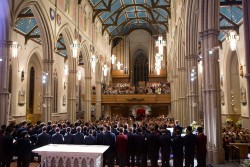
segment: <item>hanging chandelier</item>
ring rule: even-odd
[[[116,57],[117,56],[113,55],[111,57],[111,63],[114,64],[115,64]]]
[[[95,74],[96,63],[98,62],[98,57],[94,54],[93,54],[90,59],[92,70]]]
[[[77,72],[77,77],[80,82],[82,76],[82,72],[80,71]]]
[[[106,77],[108,73],[108,67],[106,63],[103,65],[103,70],[102,68],[103,72],[104,77]]]
[[[71,45],[70,46],[71,50],[72,48],[72,56],[73,58],[77,58],[78,56],[78,52],[79,54],[80,48],[81,48],[79,42],[78,44],[78,39],[75,39]]]
[[[73,42],[70,46],[70,47],[72,50],[72,56],[73,58],[77,58],[78,57],[78,53],[79,53],[81,47],[79,43],[79,5],[80,7],[79,2],[80,1],[76,0],[78,1],[77,5],[78,3],[78,22],[76,25],[77,20],[76,22],[77,10],[75,12],[75,33],[74,31],[75,35],[74,33],[75,38]],[[77,24],[77,28],[76,26]]]
[[[155,68],[158,76],[159,74],[160,76],[161,66],[161,60],[160,62],[159,60],[155,62]]]
[[[157,72],[157,75],[160,75],[161,66],[161,62],[163,59],[163,55],[162,55],[158,53],[157,53],[155,57],[155,68]]]
[[[158,40],[156,42],[156,47],[158,47],[158,53],[161,55],[163,55],[163,47],[166,46],[166,42],[164,41],[162,36],[160,35],[159,34]]]
[[[230,47],[232,51],[235,51],[236,49],[236,43],[239,39],[239,37],[236,33],[235,31],[231,31],[226,39],[228,43],[229,42],[230,43]]]

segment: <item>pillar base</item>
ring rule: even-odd
[[[223,151],[223,149],[221,150],[208,150],[207,155],[207,164],[221,164],[225,163],[224,149]]]

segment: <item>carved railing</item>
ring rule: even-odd
[[[101,98],[102,104],[170,104],[171,102],[171,98],[170,94],[125,94],[121,95],[102,95]],[[91,103],[96,103],[96,95],[92,95],[91,98]],[[82,97],[83,101],[85,100],[85,96],[83,94]]]

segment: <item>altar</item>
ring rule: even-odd
[[[33,150],[34,153],[38,153],[41,157],[41,166],[52,167],[101,167],[104,165],[102,164],[103,158],[103,153],[107,150],[109,146],[99,145],[74,145],[54,144],[50,144]]]

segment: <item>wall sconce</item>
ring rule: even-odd
[[[220,46],[216,46],[208,50],[208,52],[211,56],[214,52],[215,51],[220,49]]]
[[[49,73],[43,72],[42,79],[42,83],[45,84],[47,79],[48,74]]]
[[[190,72],[190,80],[193,82],[196,78],[196,71],[195,67],[192,67],[191,71]]]
[[[24,79],[24,70],[22,70],[21,75],[21,81],[25,80]]]
[[[234,101],[234,93],[235,92],[231,91],[231,102],[232,112],[235,113],[236,113],[236,111]]]
[[[240,64],[239,67],[239,75],[243,78],[244,75],[243,70],[243,65]]]

